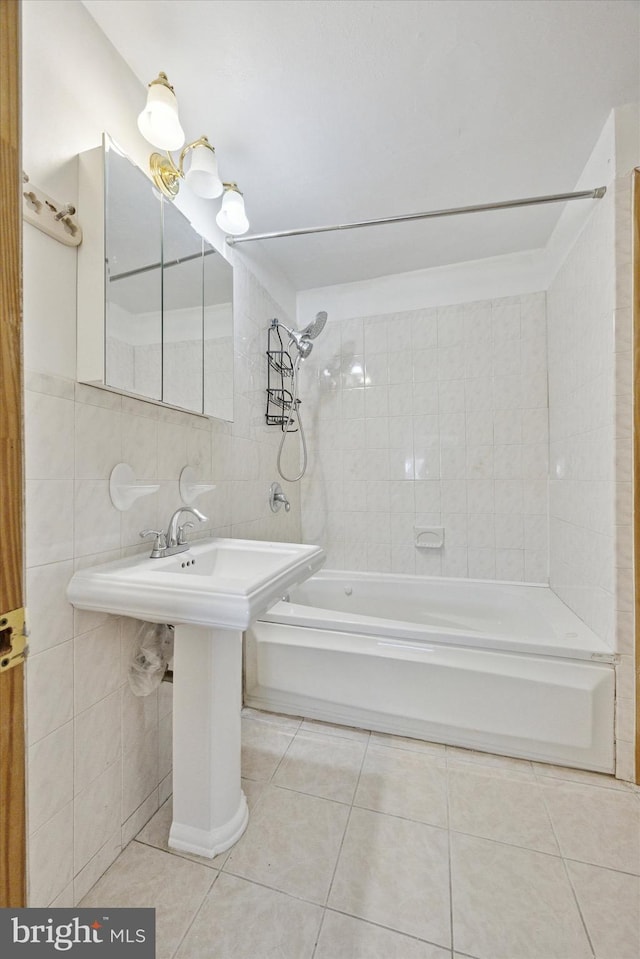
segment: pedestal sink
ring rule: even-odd
[[[175,625],[173,740],[173,821],[168,844],[174,848],[211,858],[238,841],[248,822],[247,804],[240,783],[240,721],[242,702],[242,632],[292,586],[307,579],[323,565],[326,553],[317,546],[232,539],[201,540],[186,551],[160,560],[137,556],[75,572],[66,591],[70,602],[76,607]]]

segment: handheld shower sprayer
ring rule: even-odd
[[[313,347],[313,342],[323,330],[327,321],[327,311],[320,311],[310,323],[302,330],[293,330],[275,318],[272,321],[272,327],[281,327],[289,336],[289,346],[295,345],[298,352],[293,364],[292,375],[292,397],[287,420],[283,427],[283,432],[277,456],[277,468],[280,475],[286,482],[296,482],[304,476],[308,463],[308,455],[305,435],[299,409],[300,405],[297,374],[300,362],[311,354]],[[289,477],[284,474],[281,463],[284,444],[294,418],[297,418],[302,448],[302,464],[300,472],[294,477]]]

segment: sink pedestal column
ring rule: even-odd
[[[175,629],[173,703],[173,819],[168,844],[173,848],[211,858],[233,845],[245,830],[248,820],[247,804],[241,785],[242,631],[179,624]]]

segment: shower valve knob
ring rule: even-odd
[[[278,512],[284,505],[285,512],[289,512],[291,507],[289,502],[279,483],[272,483],[269,492],[269,501],[270,507],[273,512]]]

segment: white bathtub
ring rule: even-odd
[[[545,586],[334,571],[325,570],[292,591],[247,632],[245,662],[245,703],[255,707],[503,754],[606,772],[614,770],[614,658],[610,649]]]

